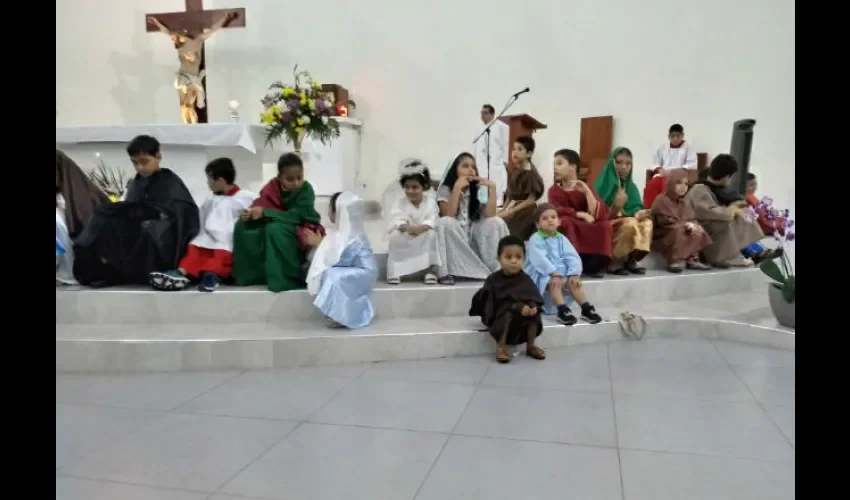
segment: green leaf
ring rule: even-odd
[[[791,303],[795,302],[796,295],[795,290],[795,276],[789,276],[786,281],[783,287],[781,287],[781,291],[784,299],[787,303]]]
[[[759,268],[765,275],[779,283],[783,284],[787,281],[781,270],[774,260],[765,260],[760,263]]]

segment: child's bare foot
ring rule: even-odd
[[[538,360],[542,360],[546,359],[546,355],[544,350],[536,346],[532,346],[527,349],[526,354],[534,359]]]
[[[500,347],[497,349],[496,358],[497,362],[504,364],[511,362],[511,355],[507,351],[506,347]]]

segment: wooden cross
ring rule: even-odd
[[[147,14],[145,18],[146,32],[159,32],[158,28],[146,20],[152,16],[170,30],[176,32],[183,31],[194,37],[201,35],[205,29],[209,29],[227,13],[236,13],[236,17],[225,24],[223,28],[242,27],[246,25],[244,8],[204,10],[203,5],[203,0],[185,0],[185,12],[178,12]],[[195,108],[198,118],[198,123],[208,123],[207,105],[203,108]],[[205,52],[202,48],[200,62],[200,69],[205,71]],[[203,83],[204,92],[206,90],[206,81],[204,78]]]

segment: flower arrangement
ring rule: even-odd
[[[776,264],[776,259],[766,260],[759,265],[761,271],[773,281],[772,285],[781,291],[783,299],[789,304],[795,302],[796,297],[794,268],[786,252],[785,244],[795,240],[794,221],[791,217],[788,209],[780,210],[773,207],[773,199],[764,196],[755,207],[755,211],[763,217],[773,229],[773,236],[782,250],[779,260],[780,264]]]
[[[90,180],[99,188],[104,191],[112,202],[118,202],[123,196],[130,179],[130,176],[120,169],[114,169],[110,167],[100,158],[97,164],[88,173]]]
[[[294,83],[288,85],[277,81],[271,85],[267,94],[262,100],[264,111],[261,115],[262,122],[266,127],[266,146],[283,136],[293,145],[295,152],[300,154],[302,141],[307,135],[326,144],[339,135],[339,123],[333,118],[337,115],[334,104],[326,93],[322,92],[322,85],[313,80],[308,71],[299,71],[297,64],[293,69]]]

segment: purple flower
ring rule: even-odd
[[[281,115],[280,120],[283,121],[289,121],[291,118],[291,114],[288,112],[282,112]]]
[[[299,108],[300,104],[299,100],[295,99],[290,99],[288,100],[287,101],[287,107],[292,111],[293,111]]]
[[[773,199],[767,196],[766,196],[761,199],[760,204],[761,204],[767,207],[772,207],[773,203]]]
[[[743,215],[744,220],[748,222],[752,222],[757,219],[757,214],[755,210],[751,207],[747,207],[744,212]]]
[[[785,236],[787,241],[794,241],[795,239],[795,233],[791,231],[787,231]]]

